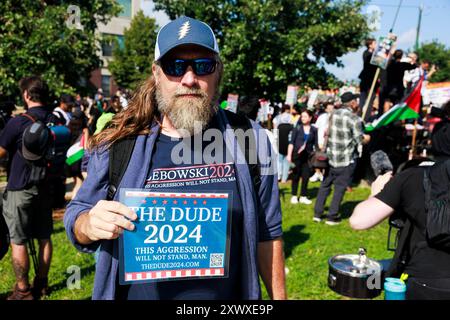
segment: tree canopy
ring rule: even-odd
[[[302,86],[316,87],[321,86],[325,88],[336,82],[335,78],[324,69],[324,62],[341,65],[339,58],[346,53],[360,47],[369,30],[365,16],[360,13],[364,0],[344,0],[340,1],[320,0],[204,0],[190,1],[154,0],[156,9],[165,11],[171,19],[184,15],[201,20],[209,24],[217,35],[221,56],[225,66],[222,88],[224,93],[234,92],[239,94],[265,96],[272,100],[284,97],[287,85],[296,83]]]
[[[0,3],[0,94],[18,98],[18,81],[23,77],[34,74],[41,75],[48,83],[53,94],[72,93],[85,87],[79,79],[89,79],[91,71],[100,66],[101,62],[98,56],[98,40],[95,34],[98,22],[106,23],[122,9],[115,0],[79,0],[69,1],[3,0]],[[72,27],[66,23],[74,13],[68,10],[70,5],[78,6],[81,28]]]
[[[132,19],[130,27],[124,31],[124,44],[123,48],[117,45],[114,46],[113,55],[113,60],[109,63],[108,67],[114,77],[117,84],[121,87],[130,88],[134,88],[137,83],[151,75],[151,67],[154,55],[154,49],[156,41],[157,31],[157,27],[155,19],[147,17],[140,10]]]
[[[418,50],[419,60],[429,60],[431,64],[435,64],[437,68],[437,72],[430,78],[429,82],[437,82],[450,81],[450,47],[448,48],[443,44],[438,42],[436,39],[431,42],[427,43],[423,43]]]

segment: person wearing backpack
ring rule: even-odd
[[[404,170],[392,177],[392,171],[380,176],[373,182],[371,196],[366,200],[356,206],[350,219],[350,226],[356,230],[365,230],[375,226],[396,213],[397,218],[405,221],[399,237],[397,249],[392,263],[388,271],[389,276],[399,277],[403,274],[407,275],[407,283],[406,299],[412,300],[439,299],[450,300],[450,207],[450,160],[445,162],[437,163],[431,166],[429,162],[423,162],[418,166],[414,166]]]
[[[154,300],[189,299],[205,299],[240,300],[261,299],[260,274],[271,299],[286,299],[281,221],[281,210],[276,172],[271,164],[276,163],[265,131],[259,125],[239,115],[220,109],[217,104],[219,86],[223,68],[215,36],[211,28],[203,22],[184,16],[168,23],[160,29],[155,49],[155,59],[152,65],[152,76],[137,89],[127,108],[115,116],[108,127],[91,139],[91,157],[89,161],[87,177],[76,196],[68,206],[64,219],[67,236],[79,251],[93,253],[100,247],[95,277],[93,299]],[[191,205],[207,210],[211,197],[228,198],[230,212],[229,235],[222,232],[213,238],[200,238],[207,232],[218,230],[206,222],[190,241],[208,247],[230,239],[229,253],[205,254],[209,268],[228,265],[228,275],[224,277],[221,269],[215,269],[213,276],[210,269],[180,270],[170,281],[157,281],[173,272],[154,273],[158,278],[151,283],[129,282],[120,263],[125,263],[124,255],[134,254],[135,250],[121,250],[119,235],[126,246],[126,237],[138,236],[137,243],[156,243],[147,249],[167,250],[189,248],[182,244],[176,245],[172,237],[166,241],[145,242],[145,233],[130,232],[146,225],[133,210],[119,201],[124,188],[142,189],[154,192],[174,192],[170,201],[160,199],[164,205]],[[238,129],[254,135],[259,140],[251,142],[249,148],[242,148],[243,139],[236,139]],[[204,134],[213,134],[216,145],[215,160],[204,157],[211,142]],[[164,229],[187,227],[171,219],[164,225]],[[185,146],[183,159],[176,157],[176,147]],[[191,200],[199,194],[208,197],[203,200]],[[146,280],[151,272],[141,274]],[[195,258],[187,254],[187,262]],[[251,160],[257,151],[257,159]],[[187,194],[189,199],[181,200]]]
[[[56,124],[60,124],[68,126],[72,117],[72,111],[76,104],[75,105],[75,100],[73,96],[68,94],[62,94],[59,101],[59,106],[58,106],[53,110],[53,114],[58,118],[58,123]]]
[[[42,139],[38,137],[36,146],[31,146],[35,152],[45,153],[47,146],[49,134],[45,126],[38,125],[55,121],[54,117],[46,106],[49,95],[48,85],[39,76],[30,76],[20,80],[19,85],[26,108],[26,113],[16,116],[8,122],[0,137],[0,159],[9,155],[9,161],[7,169],[7,177],[8,181],[3,198],[3,214],[9,230],[12,253],[12,262],[16,280],[13,293],[7,298],[11,300],[26,300],[33,299],[33,294],[36,298],[46,293],[48,285],[48,273],[50,266],[52,250],[51,234],[53,230],[52,213],[48,196],[48,185],[44,179],[35,183],[31,182],[32,164],[24,158],[22,138],[25,131],[35,124],[42,129],[34,134],[42,134]],[[33,283],[33,293],[31,290],[28,275],[30,264],[27,247],[27,242],[34,238],[39,240],[39,256],[38,271]]]

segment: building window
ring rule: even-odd
[[[108,36],[110,35],[103,34],[103,38],[104,37],[101,42],[102,50],[102,55],[106,57],[110,57],[112,56],[113,48],[113,41],[109,38],[104,36]]]
[[[102,34],[102,38],[103,38],[101,43],[102,51],[102,55],[105,57],[110,57],[113,55],[113,51],[116,44],[121,48],[123,49],[124,47],[124,39],[123,35],[105,34],[106,33]]]
[[[119,13],[119,17],[122,17],[131,18],[132,5],[131,0],[118,0],[119,5],[123,6],[122,7],[122,10],[120,14]]]
[[[102,75],[102,81],[101,86],[103,91],[103,95],[106,97],[109,97],[110,95],[110,86],[111,76],[106,75]]]
[[[117,40],[119,48],[124,49],[125,46],[124,41],[124,36],[122,35],[117,35]]]

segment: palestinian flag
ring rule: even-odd
[[[66,164],[71,165],[80,160],[81,160],[84,154],[85,146],[85,136],[86,135],[82,134],[79,140],[69,148],[66,154]]]
[[[404,101],[398,104],[393,107],[387,112],[383,114],[380,118],[376,119],[373,123],[366,125],[365,131],[368,132],[372,131],[383,126],[386,126],[397,121],[411,119],[417,119],[419,116],[419,111],[421,103],[421,92],[423,80],[422,76],[419,82],[410,94]]]

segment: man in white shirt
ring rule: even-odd
[[[68,126],[69,123],[71,118],[71,111],[75,104],[75,100],[72,96],[67,94],[62,94],[60,100],[60,105],[54,109],[53,113],[59,120],[61,124]]]

